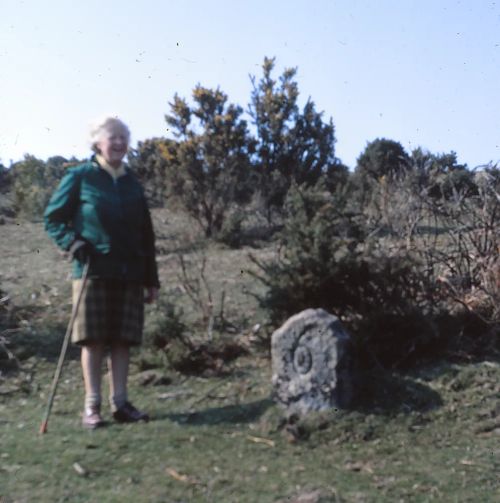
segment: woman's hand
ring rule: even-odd
[[[76,239],[73,243],[68,251],[69,259],[71,261],[76,259],[81,263],[85,263],[89,258],[92,252],[92,248],[90,244],[86,241],[80,239]]]
[[[159,289],[156,287],[145,287],[144,292],[144,302],[148,304],[150,304],[154,302],[158,299]]]

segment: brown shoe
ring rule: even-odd
[[[84,410],[82,420],[82,427],[93,430],[104,425],[105,422],[100,414],[100,406],[93,406]]]
[[[128,423],[141,421],[148,422],[149,420],[149,416],[147,413],[137,410],[133,405],[127,402],[113,413],[113,417],[117,422],[122,423]]]

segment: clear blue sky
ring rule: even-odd
[[[336,154],[351,168],[368,142],[380,136],[398,141],[408,150],[420,146],[434,152],[457,151],[459,161],[472,167],[500,159],[500,2],[481,0],[307,0],[235,0],[123,1],[0,0],[0,158],[5,165],[29,152],[44,159],[52,155],[86,157],[89,153],[87,138],[88,125],[97,117],[107,113],[121,116],[131,127],[133,142],[151,137],[168,135],[164,117],[174,93],[189,98],[196,83],[209,87],[219,86],[235,102],[247,108],[251,89],[249,74],[260,76],[263,56],[276,56],[279,73],[286,67],[298,67],[297,78],[303,104],[309,95],[328,120],[331,116],[336,128]]]

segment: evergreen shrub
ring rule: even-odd
[[[384,247],[379,238],[369,234],[360,215],[349,210],[349,196],[344,193],[331,194],[319,186],[308,189],[293,185],[286,200],[287,219],[280,237],[281,250],[277,260],[265,263],[254,259],[261,271],[255,275],[267,286],[267,293],[259,299],[262,306],[268,310],[273,326],[277,326],[290,316],[306,308],[322,308],[339,317],[353,336],[358,356],[366,363],[378,362],[385,366],[404,366],[435,348],[441,335],[433,320],[439,316],[440,310],[436,290],[419,263],[402,248],[394,250]]]

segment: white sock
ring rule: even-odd
[[[86,393],[85,395],[85,399],[84,403],[85,411],[87,412],[92,409],[99,408],[101,404],[101,397],[100,393],[92,392],[90,393]]]

